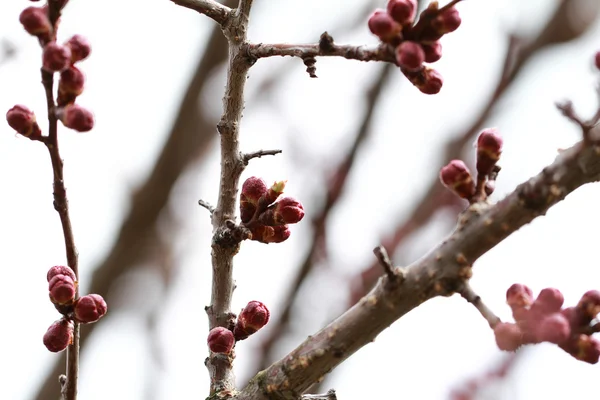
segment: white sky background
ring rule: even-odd
[[[80,253],[83,293],[92,268],[102,259],[127,208],[131,193],[143,180],[161,146],[212,21],[164,0],[137,2],[71,0],[60,26],[61,40],[77,32],[89,38],[93,47],[91,58],[80,65],[89,80],[79,103],[93,109],[98,123],[91,133],[79,134],[62,128],[60,139],[74,227]],[[468,1],[458,7],[464,20],[460,30],[443,38],[444,56],[437,66],[446,80],[440,95],[423,96],[398,72],[376,117],[375,131],[361,153],[344,198],[332,216],[329,231],[330,266],[320,277],[350,277],[369,263],[381,232],[388,232],[435,175],[442,145],[478,112],[495,81],[506,44],[505,32],[517,25],[532,33],[551,11],[554,0],[525,1]],[[203,308],[210,298],[209,217],[196,203],[198,198],[216,200],[218,159],[215,153],[180,182],[174,208],[184,232],[176,236],[178,269],[172,294],[159,305],[160,284],[147,278],[147,286],[122,287],[132,304],[128,312],[109,313],[82,356],[80,399],[195,399],[207,396],[208,378],[204,365],[207,324]],[[46,270],[65,261],[60,222],[52,207],[50,163],[44,146],[16,136],[4,122],[0,122],[0,172],[4,190],[0,200],[0,240],[5,272],[0,300],[3,306],[1,399],[28,400],[54,358],[42,345],[42,335],[58,315],[47,298]],[[268,101],[247,104],[242,129],[243,149],[282,148],[284,155],[254,161],[243,176],[258,175],[269,181],[288,178],[287,193],[305,201],[308,222],[316,199],[309,196],[322,182],[313,173],[340,158],[359,121],[364,101],[361,96],[378,66],[354,61],[318,59],[318,80],[308,79],[301,61],[276,59],[260,60],[250,72],[248,95],[276,68],[286,64],[290,70]],[[430,301],[401,319],[337,370],[327,385],[335,388],[341,400],[375,398],[446,399],[450,389],[493,365],[500,355],[486,322],[463,299],[455,298]],[[570,306],[588,289],[600,287],[600,271],[597,267],[598,184],[580,189],[542,218],[516,233],[476,262],[473,285],[501,318],[510,319],[510,311],[504,303],[506,289],[514,282],[526,283],[536,291],[549,286],[561,288]],[[554,108],[554,101],[570,98],[583,114],[595,111],[594,78],[590,59],[600,44],[600,24],[573,45],[554,47],[532,61],[489,125],[498,126],[506,141],[496,200],[552,161],[558,148],[571,146],[580,135]],[[366,0],[257,0],[248,37],[255,42],[309,42],[326,29],[340,42],[376,44],[365,23],[352,33],[335,33],[341,19],[352,20]],[[513,372],[512,386],[487,394],[486,399],[579,398],[596,394],[598,367],[578,362],[554,346],[535,346]],[[276,318],[287,282],[308,244],[309,223],[293,227],[291,239],[279,246],[244,243],[237,259],[234,311],[255,298],[266,303]],[[45,120],[43,88],[39,82],[40,48],[20,27],[17,15],[30,3],[11,1],[0,5],[0,36],[17,44],[16,58],[0,67],[0,111],[22,102],[35,110],[39,120]],[[297,337],[281,350],[281,356],[333,316],[322,306],[345,300],[344,284],[328,285],[316,277],[309,286],[312,298],[298,314]],[[442,215],[397,256],[404,262],[414,261],[447,233],[454,221]],[[162,360],[159,369],[149,357],[144,317],[157,306],[161,309],[155,344]],[[260,341],[260,333],[237,346],[237,377],[247,377],[250,354]],[[217,118],[221,109],[222,77],[216,77],[203,103]]]

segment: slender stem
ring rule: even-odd
[[[495,314],[483,301],[480,296],[476,293],[467,281],[463,286],[459,291],[459,292],[463,298],[474,306],[487,321],[491,328],[493,328],[502,321]]]
[[[223,25],[229,16],[231,11],[230,8],[217,2],[213,0],[170,0],[175,4],[194,10],[200,13],[205,15],[214,20],[221,25]]]

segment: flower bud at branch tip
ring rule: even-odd
[[[76,104],[69,104],[62,108],[57,110],[57,115],[65,127],[81,132],[86,132],[91,130],[94,125],[94,118],[92,113],[88,110]]]
[[[45,8],[32,7],[28,7],[21,12],[19,19],[25,30],[30,34],[38,37],[44,40],[48,40],[52,31],[52,27]]]
[[[63,319],[55,321],[48,329],[43,338],[43,342],[47,349],[52,352],[59,352],[64,350],[72,343],[73,337],[73,325],[70,321]]]
[[[55,42],[50,42],[44,46],[42,58],[43,62],[43,67],[46,71],[51,72],[60,72],[68,68],[70,64],[71,58],[71,52],[69,48],[65,46],[60,45]]]
[[[402,26],[395,21],[385,10],[375,10],[368,20],[368,25],[371,32],[375,35],[379,37],[382,41],[386,42],[390,41],[400,34]]]
[[[449,164],[442,168],[440,172],[440,178],[443,184],[455,193],[462,198],[468,199],[475,194],[475,184],[468,168],[462,160],[452,160]]]
[[[223,327],[216,327],[210,331],[207,339],[207,343],[210,350],[215,353],[222,353],[226,354],[230,353],[233,348],[235,341],[233,333],[229,330]]]
[[[90,295],[83,296],[78,299],[75,304],[74,311],[75,320],[81,323],[91,323],[97,321],[107,313],[107,305],[103,297],[97,294],[88,294]]]
[[[402,25],[409,25],[413,23],[415,17],[417,5],[415,0],[389,0],[387,6],[387,13],[391,16],[393,20]]]
[[[50,299],[53,303],[62,305],[70,303],[74,300],[76,291],[76,285],[73,279],[68,275],[55,274],[49,282],[49,291]]]
[[[6,117],[9,126],[20,134],[33,140],[41,137],[41,131],[36,120],[35,114],[24,105],[15,105],[7,112]]]
[[[268,322],[270,317],[270,313],[267,307],[261,301],[250,301],[239,315],[233,332],[236,340],[243,340],[265,326]]]
[[[87,39],[80,35],[73,35],[66,43],[65,41],[65,46],[69,48],[71,52],[71,63],[75,63],[81,61],[85,59],[90,55],[91,51],[91,46]]]

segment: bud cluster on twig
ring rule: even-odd
[[[369,28],[383,43],[393,47],[397,64],[408,79],[422,92],[426,94],[436,94],[441,90],[443,83],[442,77],[436,70],[423,65],[438,62],[442,56],[442,49],[440,40],[445,34],[455,31],[461,25],[461,18],[454,5],[459,1],[454,1],[440,9],[437,1],[433,1],[419,16],[419,20],[415,23],[417,4],[416,0],[388,0],[386,10],[375,10],[368,21]]]
[[[269,189],[263,179],[256,177],[250,177],[243,183],[240,198],[240,216],[243,226],[250,231],[249,239],[265,243],[279,243],[288,239],[291,233],[287,225],[297,223],[304,218],[304,210],[302,204],[292,197],[279,198],[283,192],[285,185],[285,181],[277,181]]]
[[[266,306],[261,301],[250,301],[239,315],[233,329],[229,329],[224,327],[215,327],[209,333],[207,340],[208,345],[211,351],[215,353],[220,353],[229,354],[232,350],[236,342],[245,339],[259,330],[267,324],[270,317],[270,313]]]
[[[76,298],[77,287],[78,283],[74,271],[70,268],[66,266],[52,266],[47,274],[47,278],[49,286],[49,295],[50,301],[54,304],[56,309],[62,314],[62,318],[51,325],[44,336],[43,341],[48,350],[52,352],[59,352],[67,348],[73,339],[73,321],[80,323],[92,323],[97,321],[107,313],[107,305],[102,296],[95,294],[91,294]]]
[[[477,175],[476,181],[473,177],[466,164],[461,160],[453,160],[440,170],[440,179],[444,185],[458,196],[467,200],[471,203],[483,200],[493,193],[495,186],[495,180],[500,169],[497,163],[501,155],[503,142],[501,137],[495,128],[489,128],[482,131],[479,136],[477,142],[477,159],[476,163]]]
[[[600,357],[600,341],[590,335],[600,330],[600,324],[597,319],[600,309],[600,292],[596,290],[591,290],[585,293],[575,307],[562,308],[564,301],[564,297],[558,289],[550,288],[543,289],[534,301],[532,289],[522,284],[513,284],[507,291],[507,304],[511,307],[515,323],[498,323],[494,328],[497,345],[501,350],[514,351],[523,345],[547,342],[555,344],[572,356],[579,360],[594,364],[598,362]]]

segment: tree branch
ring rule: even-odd
[[[326,393],[324,394],[308,394],[302,395],[301,400],[337,400],[337,396],[335,390],[331,389]]]
[[[458,292],[463,298],[474,306],[487,321],[491,328],[494,328],[501,321],[494,313],[491,309],[486,306],[483,302],[480,296],[476,294],[476,293],[467,281],[463,286],[463,287],[458,290]]]
[[[175,4],[194,10],[200,13],[205,15],[214,20],[221,25],[224,25],[229,17],[231,12],[230,8],[217,2],[213,0],[170,0]]]
[[[482,255],[524,225],[541,215],[581,185],[600,180],[600,148],[596,146],[585,146],[580,142],[558,155],[557,159],[539,174],[519,186],[506,198],[492,206],[481,203],[474,204],[465,211],[456,230],[445,240],[427,255],[407,268],[404,273],[405,281],[395,288],[386,284],[387,277],[382,277],[374,289],[358,303],[316,334],[310,337],[288,355],[257,375],[237,396],[238,400],[257,400],[290,399],[305,390],[359,349],[374,340],[376,336],[398,319],[427,300],[439,296],[448,296],[457,292],[472,275],[471,266]]]

